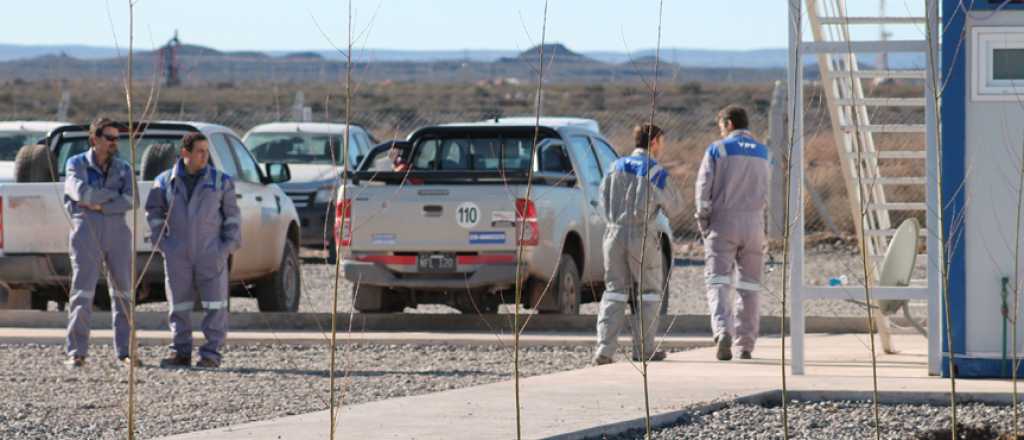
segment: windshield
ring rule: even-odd
[[[88,138],[84,137],[78,138],[62,138],[61,143],[58,147],[59,154],[58,158],[59,170],[59,175],[64,175],[67,160],[74,155],[87,151],[89,149]],[[143,154],[151,146],[157,144],[166,144],[179,145],[183,135],[172,135],[148,136],[144,134],[142,138],[137,141],[136,152],[136,172],[140,172]],[[118,145],[118,156],[125,161],[130,162],[131,156],[131,150],[126,133],[122,133]]]
[[[412,170],[442,170],[525,171],[529,168],[532,138],[508,137],[510,138],[436,138],[422,140],[413,147]]]
[[[344,160],[342,155],[344,146],[340,135],[300,133],[252,133],[243,140],[258,162],[268,162],[300,164],[337,164],[342,167]],[[349,160],[352,167],[357,166],[357,159],[366,151],[361,151],[355,137],[350,135],[349,152]]]
[[[22,146],[35,144],[47,135],[43,132],[11,131],[12,132],[0,131],[0,161],[14,161],[18,151]]]

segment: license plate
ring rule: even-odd
[[[453,272],[457,270],[456,255],[453,253],[423,253],[418,255],[417,262],[419,272]]]

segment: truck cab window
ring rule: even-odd
[[[571,148],[579,166],[579,173],[584,181],[589,185],[594,186],[600,186],[602,177],[601,167],[594,155],[589,141],[586,136],[572,136],[570,139]]]

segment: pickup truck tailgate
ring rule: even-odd
[[[419,185],[387,186],[369,185],[352,188],[352,250],[374,252],[414,252],[433,251],[469,253],[481,252],[512,251],[516,250],[516,186],[490,185]]]
[[[18,183],[12,184],[0,185],[0,195],[2,202],[2,247],[1,251],[5,254],[34,254],[67,253],[69,244],[70,220],[63,205],[63,183]],[[149,229],[146,223],[144,210],[140,208],[135,211],[138,218],[139,235],[137,240],[139,251],[148,251],[150,247],[148,241]],[[140,200],[145,200],[145,196],[152,185],[152,181],[139,184]],[[131,218],[126,216],[130,226]]]

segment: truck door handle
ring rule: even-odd
[[[236,199],[242,199],[243,197],[243,195],[239,193],[236,193]]]
[[[590,200],[590,205],[594,207],[598,207],[599,203],[598,202],[594,200]]]
[[[423,205],[423,211],[424,215],[429,216],[435,217],[441,215],[443,211],[443,207],[440,205]]]
[[[258,195],[254,197],[257,202],[260,202],[264,199],[260,196]]]

